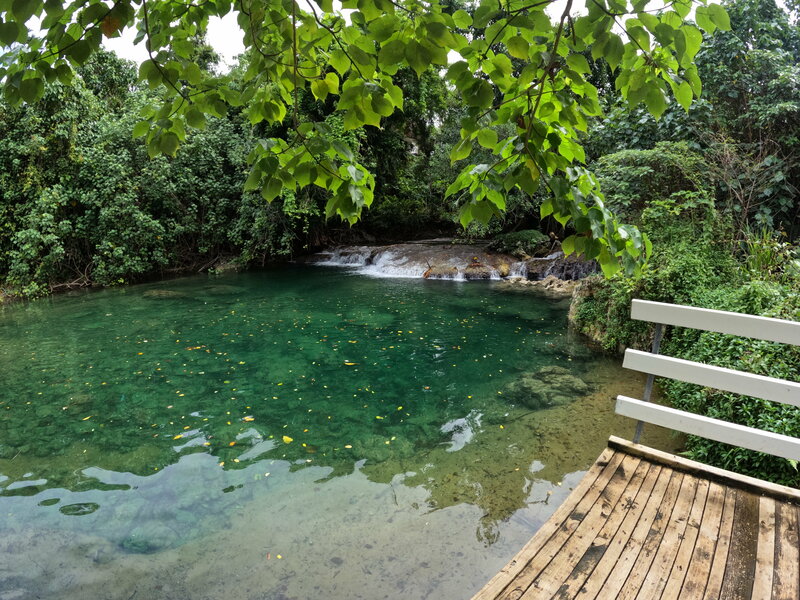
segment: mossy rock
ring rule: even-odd
[[[510,400],[535,410],[568,404],[590,392],[590,388],[585,382],[571,374],[569,370],[556,366],[548,366],[533,372],[524,373],[516,380],[507,385],[503,391],[503,395]]]

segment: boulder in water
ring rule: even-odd
[[[506,386],[503,391],[503,395],[513,401],[535,410],[567,404],[588,393],[591,389],[585,382],[571,374],[569,370],[556,366],[548,366],[537,371],[522,374],[520,378]]]
[[[156,289],[144,291],[143,297],[147,298],[160,299],[179,299],[188,297],[184,293],[172,290]]]

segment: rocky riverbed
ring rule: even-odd
[[[454,244],[447,241],[428,241],[428,242],[379,245],[342,246],[325,250],[306,259],[309,264],[352,268],[363,274],[382,277],[419,278],[457,280],[504,280],[538,288],[559,295],[570,295],[575,285],[562,283],[579,279],[596,271],[596,263],[571,256],[565,257],[556,244],[550,247],[551,252],[545,256],[521,257],[489,251],[485,245],[471,244]]]

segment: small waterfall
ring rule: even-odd
[[[389,278],[418,278],[459,281],[476,280],[501,280],[505,278],[542,279],[550,274],[562,279],[576,279],[596,269],[596,265],[579,261],[560,252],[555,252],[544,258],[535,258],[523,261],[508,255],[488,253],[483,246],[443,244],[405,243],[385,246],[345,246],[331,249],[309,258],[308,262],[318,265],[344,267],[367,276]]]
[[[377,251],[374,255],[371,262],[358,270],[359,273],[376,277],[407,278],[422,278],[427,267],[413,262],[409,256],[402,254],[391,249],[383,249]]]
[[[315,257],[314,264],[324,266],[338,266],[355,267],[368,265],[373,261],[372,256],[375,248],[367,246],[345,246],[318,253]]]
[[[523,261],[519,261],[514,263],[510,266],[508,278],[518,278],[527,279],[529,270],[527,262]]]

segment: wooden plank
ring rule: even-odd
[[[588,493],[599,494],[598,485],[598,479],[604,479],[604,474],[610,469],[612,473],[616,470],[624,457],[624,453],[616,452],[610,448],[606,448],[567,498],[542,526],[533,537],[513,559],[499,572],[474,596],[472,600],[494,600],[508,585],[512,584],[515,578],[525,567],[530,560],[560,527],[570,514]],[[609,473],[605,478],[610,477]]]
[[[627,563],[619,559],[625,552],[634,555],[629,562],[631,566],[636,556],[634,552],[638,553],[638,547],[631,543],[631,539],[637,536],[644,539],[654,516],[673,478],[673,471],[659,466],[656,480],[650,494],[644,486],[637,495],[632,507],[622,524],[608,544],[606,549],[591,575],[579,590],[578,597],[583,598],[596,598],[612,573],[618,578],[626,576],[628,572],[622,573]]]
[[[780,503],[778,511],[778,523],[776,539],[776,565],[773,586],[773,600],[797,600],[800,596],[800,530],[799,515],[800,509],[792,503]]]
[[[673,551],[677,549],[676,536],[672,532],[680,533],[685,527],[686,519],[696,493],[698,480],[692,476],[684,475],[676,503],[670,505],[662,504],[651,528],[624,586],[616,596],[616,600],[630,600],[639,597],[639,592],[647,581],[650,571],[654,568],[658,570],[657,559],[663,557],[671,562],[669,556],[674,557]],[[648,597],[645,593],[644,598]]]
[[[661,466],[647,461],[641,461],[640,468],[645,468],[646,472],[637,486],[633,477],[622,497],[615,505],[610,516],[589,547],[559,589],[555,597],[564,600],[575,597],[589,578],[602,577],[604,581],[607,574],[598,573],[596,569],[603,560],[613,565],[628,539],[645,506],[650,498],[663,470]],[[669,474],[663,480],[662,490],[665,489]]]
[[[717,600],[720,595],[725,573],[733,530],[737,492],[735,488],[727,488],[721,520],[721,524],[713,554],[713,558],[709,572],[705,592],[703,596],[704,600]]]
[[[743,395],[769,400],[800,407],[800,383],[774,378],[662,355],[628,349],[624,356],[623,367],[628,369]]]
[[[602,507],[607,494],[616,500],[624,489],[624,485],[638,466],[640,458],[622,454],[623,458],[618,467],[612,471],[608,468],[604,470],[596,485],[588,492],[557,530],[517,576],[512,584],[497,596],[497,600],[518,600],[523,597],[539,576],[556,559],[552,568],[555,572],[561,567],[564,557],[559,554],[567,541],[571,538],[574,532],[596,514],[593,510],[597,503]],[[569,567],[562,576],[566,577],[573,567]]]
[[[659,569],[651,569],[639,595],[649,590],[650,597],[677,598],[682,587],[705,514],[711,483],[707,480],[698,480],[697,490],[692,507],[681,533],[676,535],[677,539],[672,542],[676,549],[672,554],[674,558],[670,559],[669,554],[665,552],[661,558],[657,557],[655,562]]]
[[[687,567],[685,577],[680,587],[676,587],[677,579],[671,579],[662,595],[662,599],[683,598],[700,598],[704,592],[708,580],[715,548],[719,534],[723,509],[725,503],[726,487],[713,481],[709,487],[708,497],[694,548]]]
[[[733,523],[733,533],[731,540],[722,588],[719,595],[720,600],[737,600],[751,597],[755,573],[758,538],[758,497],[746,491],[736,490],[736,508]]]
[[[726,485],[731,485],[744,488],[757,494],[765,493],[784,500],[800,502],[800,490],[786,486],[776,484],[708,465],[669,453],[631,442],[615,436],[610,436],[608,446],[622,452],[639,456],[647,460],[702,477],[718,481]]]
[[[683,474],[672,470],[665,492],[661,498],[660,502],[653,499],[648,503],[617,561],[613,566],[611,571],[596,595],[589,595],[580,597],[612,598],[616,598],[628,579],[645,544],[651,536],[651,531],[658,531],[659,522],[664,520],[663,510],[670,510],[675,503],[684,478]]]
[[[631,460],[628,464],[622,463],[626,477],[613,478],[570,537],[559,550],[547,566],[534,580],[523,596],[523,600],[551,597],[557,592],[592,545],[599,532],[607,527],[616,529],[624,513],[620,500],[626,492],[631,496],[635,496],[651,464],[629,455],[626,460]]]
[[[800,440],[795,438],[740,425],[642,401],[624,396],[617,396],[616,412],[621,415],[701,437],[794,460],[800,460]]]
[[[631,314],[632,319],[709,331],[796,345],[800,345],[800,323],[791,321],[730,312],[691,307],[634,299],[632,303]]]
[[[754,600],[759,599],[770,600],[772,596],[773,580],[773,575],[775,564],[775,526],[776,512],[775,499],[763,495],[759,500],[758,529],[758,536],[755,571],[752,596]]]

